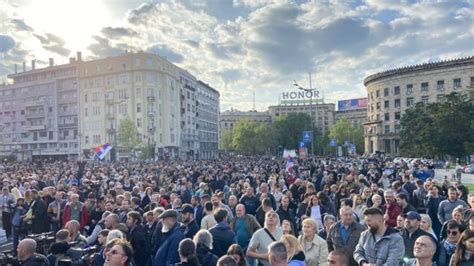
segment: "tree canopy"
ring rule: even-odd
[[[118,130],[117,143],[119,148],[127,150],[131,150],[137,148],[141,142],[138,130],[134,122],[128,117],[121,119],[119,125]]]

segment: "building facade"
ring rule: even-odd
[[[467,91],[467,87],[474,85],[474,57],[470,57],[460,59],[429,63],[376,73],[365,78],[364,83],[367,89],[368,97],[368,110],[367,121],[364,125],[365,135],[365,153],[370,154],[381,152],[387,154],[396,155],[399,153],[400,141],[399,130],[400,132],[400,120],[405,110],[419,102],[426,103],[443,101],[444,96],[452,92],[460,92]]]
[[[198,126],[198,94],[196,78],[158,55],[140,52],[136,53],[125,53],[119,56],[89,61],[83,61],[79,51],[76,58],[71,58],[68,64],[55,66],[51,58],[49,67],[36,70],[34,60],[29,71],[23,65],[23,72],[16,72],[8,77],[14,81],[12,85],[0,86],[0,156],[15,155],[18,160],[28,160],[40,157],[44,159],[73,159],[86,154],[93,155],[93,148],[109,142],[114,148],[109,159],[134,158],[140,154],[122,149],[118,142],[118,131],[121,121],[126,118],[131,120],[138,130],[138,137],[142,144],[153,146],[155,159],[176,158],[198,158],[200,144]],[[211,109],[214,115],[206,117],[206,122],[215,125],[204,129],[213,132],[212,143],[216,143],[217,133],[219,97],[214,95],[217,91],[209,87],[213,94]],[[133,149],[138,152],[140,146]]]
[[[188,72],[184,70],[179,70],[180,80],[180,105],[181,123],[180,121],[181,133],[180,158],[192,159],[196,159],[198,154],[199,146],[197,114],[197,79]]]
[[[337,102],[338,109],[335,114],[336,123],[340,118],[347,118],[349,122],[352,126],[363,126],[367,119],[367,104],[368,98],[356,98],[358,99],[341,100]]]
[[[201,81],[197,81],[197,118],[198,124],[197,124],[199,140],[198,159],[217,159],[219,155],[219,130],[220,96],[219,92],[207,84]]]
[[[304,113],[310,115],[312,124],[319,132],[319,134],[323,134],[329,131],[335,120],[335,104],[331,103],[318,103],[314,104],[294,105],[285,105],[269,106],[268,111],[273,122],[278,116],[283,116],[292,113]]]
[[[259,123],[263,123],[270,124],[272,120],[270,115],[268,111],[263,112],[253,111],[241,111],[231,108],[232,109],[221,113],[219,121],[220,128],[220,138],[223,132],[232,132],[235,125],[237,121],[241,120],[246,119]]]
[[[118,150],[117,159],[135,157],[128,151],[122,150],[117,140],[119,126],[121,121],[126,118],[131,119],[136,126],[141,142],[153,145],[155,149],[155,156],[159,158],[177,158],[180,154],[179,150],[181,143],[181,121],[180,100],[181,84],[179,78],[179,68],[157,55],[139,52],[140,53],[126,53],[120,56],[84,62],[80,65],[80,83],[81,127],[82,131],[81,138],[82,147],[85,151],[104,143],[109,143]]]
[[[35,69],[35,60],[32,61],[31,69],[27,71],[24,63],[22,72],[18,72],[15,65],[15,73],[7,76],[15,82],[11,85],[0,86],[0,156],[14,155],[17,160],[31,160],[41,157],[47,159],[73,159],[79,157],[78,90],[78,84],[77,67],[81,60],[81,54],[78,53],[77,59],[71,58],[68,64],[56,66],[51,58],[48,67],[41,69]]]

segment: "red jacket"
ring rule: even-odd
[[[80,214],[80,220],[78,221],[80,224],[80,228],[82,231],[89,221],[89,214],[85,204],[81,203],[82,208]],[[62,221],[63,227],[69,220],[70,222],[71,218],[72,210],[69,202],[68,202],[65,207],[63,212]]]
[[[389,218],[386,222],[385,220],[385,224],[389,226],[396,227],[397,225],[397,216],[401,214],[401,210],[400,205],[399,207],[397,203],[393,203],[392,205],[385,204],[385,215],[386,213],[389,217]]]

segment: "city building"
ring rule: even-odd
[[[192,159],[196,159],[198,155],[199,145],[199,138],[197,130],[198,123],[197,120],[197,102],[198,104],[197,95],[197,79],[188,72],[184,70],[179,71],[181,85],[180,92],[180,103],[181,123],[180,121],[181,133],[180,158]]]
[[[263,112],[259,112],[255,110],[249,111],[241,111],[231,108],[232,109],[221,113],[219,122],[220,126],[220,138],[223,132],[232,132],[235,125],[237,121],[245,119],[259,123],[263,123],[270,124],[272,120],[270,115],[268,111]]]
[[[310,104],[300,104],[296,105],[286,104],[282,104],[274,106],[269,106],[268,111],[273,121],[279,116],[283,116],[292,113],[304,113],[310,115],[312,121],[312,125],[317,128],[317,129],[321,135],[329,131],[335,120],[335,104],[331,103],[314,103]]]
[[[77,70],[78,64],[81,60],[81,54],[77,53],[77,59],[71,58],[68,64],[55,66],[53,59],[49,59],[49,66],[41,69],[36,69],[36,60],[31,61],[31,69],[27,71],[25,63],[23,63],[23,71],[18,72],[15,64],[15,72],[7,77],[13,80],[13,84],[0,86],[0,156],[14,155],[17,160],[29,160],[41,157],[47,159],[73,159],[79,156],[78,92],[78,79]]]
[[[205,150],[209,157],[215,156],[218,130],[219,95],[217,91],[208,86],[201,86],[205,96],[209,94],[208,106],[202,108],[213,114],[203,118],[203,122],[209,123],[203,128],[203,132],[198,132],[198,100],[197,79],[189,73],[157,55],[142,52],[132,53],[126,52],[119,56],[87,61],[83,60],[80,51],[75,58],[71,58],[68,64],[55,66],[52,58],[48,67],[36,70],[33,60],[31,70],[27,71],[24,63],[22,72],[16,71],[7,77],[13,80],[13,84],[0,86],[0,156],[15,155],[18,160],[28,160],[40,157],[44,159],[73,159],[83,155],[92,155],[94,148],[107,142],[114,147],[109,158],[113,160],[125,158],[134,159],[138,154],[139,146],[131,151],[120,147],[117,139],[120,123],[126,118],[131,120],[138,130],[138,137],[144,145],[154,146],[154,155],[155,159],[174,158],[198,158],[200,143],[199,134],[209,134],[213,136],[202,140],[206,147],[214,146],[213,150]]]
[[[219,155],[219,130],[220,96],[219,92],[207,84],[201,81],[197,81],[197,120],[198,124],[197,124],[199,139],[198,159],[216,159]]]
[[[350,124],[354,126],[362,126],[366,122],[367,116],[367,104],[368,98],[358,98],[356,99],[341,100],[337,102],[338,109],[335,114],[336,123],[340,118],[347,118]]]
[[[367,121],[364,125],[365,135],[365,153],[370,154],[381,152],[387,154],[396,155],[399,153],[400,141],[399,130],[400,132],[400,120],[405,110],[419,102],[426,103],[443,101],[444,96],[452,92],[467,92],[468,88],[474,84],[474,57],[472,57],[423,64],[385,71],[368,76],[364,80],[368,95],[368,110]]]

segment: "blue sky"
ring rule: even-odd
[[[242,110],[251,110],[253,95],[255,91],[257,110],[263,110],[277,103],[280,92],[291,90],[294,79],[303,86],[308,86],[308,72],[312,72],[312,85],[323,92],[326,102],[334,102],[339,99],[363,97],[366,93],[362,83],[364,77],[375,72],[407,65],[474,55],[474,2],[470,0],[422,1],[369,0],[326,1],[280,0],[172,0],[150,1],[122,0],[5,0],[0,2],[0,80],[5,81],[6,75],[12,72],[14,63],[29,62],[33,59],[37,59],[37,67],[47,66],[48,57],[54,57],[56,64],[64,63],[79,50],[88,59],[117,55],[126,50],[143,50],[159,54],[189,71],[221,92],[221,110],[227,110],[233,107]]]

